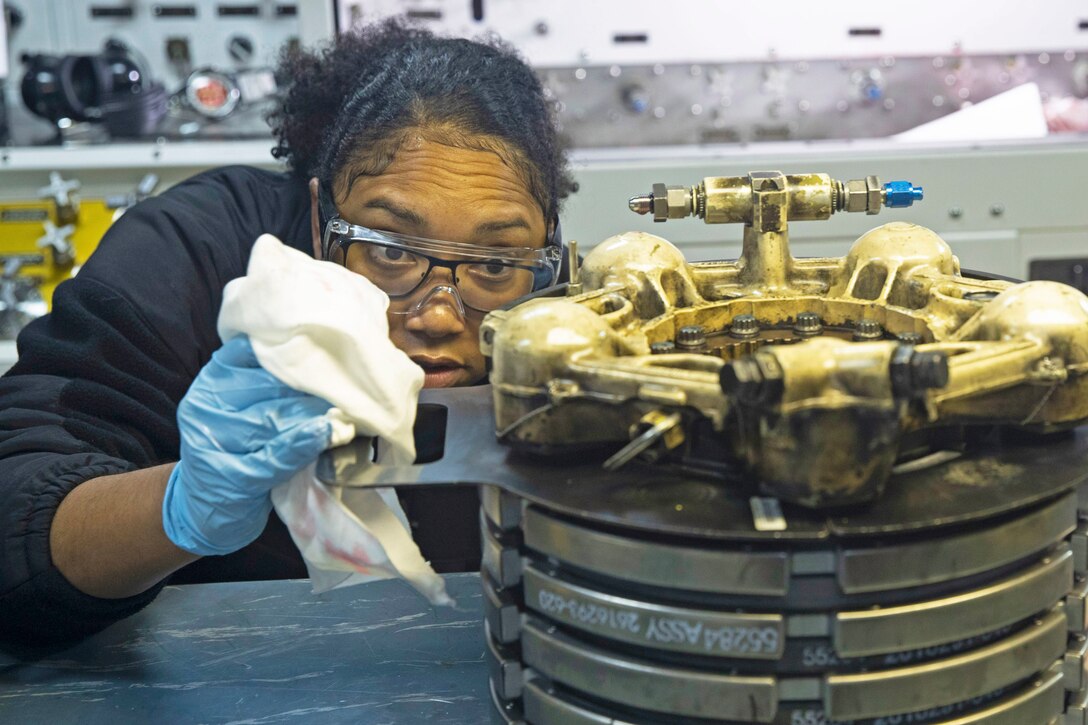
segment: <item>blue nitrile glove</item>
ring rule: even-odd
[[[169,539],[183,550],[202,555],[222,555],[238,550],[257,538],[265,527],[272,505],[269,491],[315,460],[328,445],[332,429],[325,415],[331,406],[325,400],[290,388],[261,367],[246,336],[231,339],[212,356],[179,404],[177,415],[180,437],[180,460],[170,476],[163,503],[164,530]]]

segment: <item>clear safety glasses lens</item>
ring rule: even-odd
[[[491,247],[417,238],[377,231],[345,223],[338,219],[331,221],[326,231],[325,246],[327,258],[367,278],[393,298],[411,295],[431,276],[435,266],[449,271],[446,275],[433,277],[436,286],[451,281],[465,306],[481,311],[491,311],[519,297],[554,283],[561,254],[556,247],[542,249]]]
[[[418,301],[406,308],[402,309],[389,308],[392,314],[405,315],[419,314],[429,305],[442,298],[449,306],[457,311],[463,319],[467,316],[466,306],[456,288],[447,284],[437,284],[430,288]]]

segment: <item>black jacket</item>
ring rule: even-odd
[[[56,508],[67,493],[85,480],[178,460],[177,405],[200,369],[220,345],[215,324],[225,283],[245,273],[253,241],[262,233],[272,233],[290,246],[312,253],[308,186],[297,177],[244,167],[227,167],[202,174],[132,208],[112,226],[77,276],[56,288],[51,314],[28,325],[18,337],[19,362],[0,380],[0,641],[37,643],[78,639],[138,610],[153,599],[163,584],[129,599],[108,600],[87,596],[70,585],[53,565],[49,551],[49,530]],[[301,577],[306,570],[282,523],[273,515],[261,538],[236,554],[202,559],[172,576],[171,583]],[[478,554],[474,503],[462,494],[454,501],[404,501],[416,532],[437,535],[434,543],[417,536],[426,557],[430,548],[441,553],[435,569],[450,571],[473,568]],[[452,519],[457,520],[459,547],[438,531]]]

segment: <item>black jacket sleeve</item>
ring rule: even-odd
[[[104,600],[83,594],[70,585],[51,563],[48,531],[63,496],[85,480],[177,460],[176,406],[195,376],[220,343],[215,328],[224,284],[243,273],[256,236],[267,231],[299,249],[309,250],[308,196],[304,182],[284,175],[233,166],[203,174],[133,208],[113,225],[79,275],[57,287],[51,313],[27,326],[18,338],[19,361],[0,381],[0,640],[37,643],[78,638],[146,606],[161,586],[126,600]]]

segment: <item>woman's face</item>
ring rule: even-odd
[[[335,189],[339,214],[347,222],[375,229],[431,239],[480,245],[543,248],[548,231],[542,210],[517,174],[495,153],[448,146],[416,137],[403,144],[388,167],[379,176],[360,176],[352,181],[345,198],[344,189]],[[485,313],[465,307],[463,315],[451,293],[434,288],[444,285],[453,286],[450,270],[435,266],[426,282],[407,297],[391,300],[389,323],[391,341],[426,371],[425,387],[450,387],[475,383],[485,376],[484,358],[479,349],[479,327]],[[314,210],[315,250],[319,255],[320,239]]]

